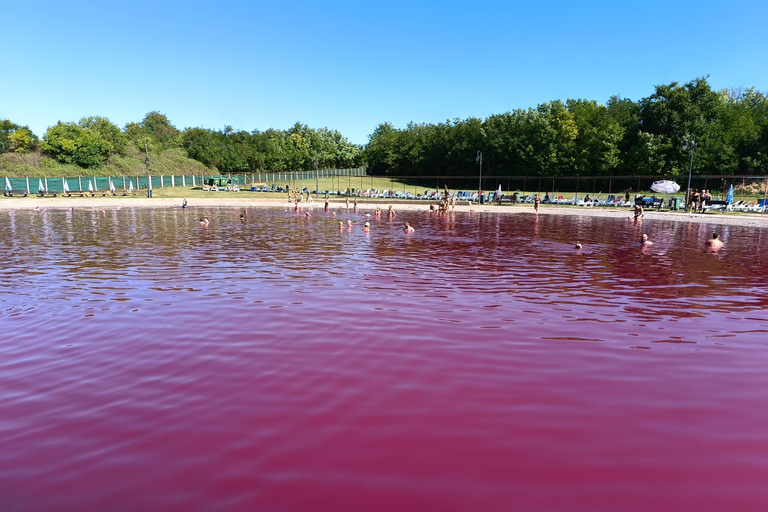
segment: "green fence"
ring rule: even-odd
[[[113,189],[123,191],[148,189],[148,178],[144,176],[135,176],[131,177],[123,176],[111,177],[54,177],[38,178],[20,177],[14,178],[6,177],[5,183],[16,191],[26,191],[32,195],[42,191],[61,193],[65,190],[74,191],[103,191]],[[151,176],[151,188],[180,187],[201,187],[207,179],[216,176],[237,177],[242,187],[250,183],[282,183],[297,180],[333,177],[365,176],[365,168],[351,168],[349,169],[320,169],[316,171],[307,171],[264,173],[242,173],[222,175],[218,174],[189,175]]]

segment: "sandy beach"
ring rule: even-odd
[[[181,198],[112,197],[52,198],[28,197],[24,198],[0,198],[0,209],[28,210],[33,209],[85,208],[92,209],[136,208],[152,207],[161,208],[181,206]],[[644,210],[644,220],[669,220],[717,225],[732,225],[768,227],[768,215],[756,213],[738,213],[734,212],[722,213],[689,213],[682,211],[666,211]],[[219,196],[219,197],[188,199],[188,206],[192,209],[226,207],[258,208],[265,207],[278,207],[293,208],[293,203],[286,200],[246,197]],[[633,214],[630,207],[591,207],[540,205],[539,215],[567,215],[621,218],[631,218]],[[488,204],[460,204],[455,207],[456,212],[475,212],[513,214],[534,214],[533,204],[504,205]],[[429,202],[406,202],[364,199],[359,201],[358,210],[374,209],[377,205],[385,211],[391,203],[395,211],[429,211]],[[325,201],[322,199],[300,203],[302,209],[322,209]],[[346,208],[345,200],[335,198],[330,200],[330,209]]]

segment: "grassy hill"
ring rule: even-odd
[[[39,151],[25,154],[9,153],[0,154],[0,175],[11,177],[29,177],[33,178],[54,177],[95,176],[133,176],[146,175],[145,153],[134,147],[128,147],[123,155],[112,155],[102,167],[85,169],[76,165],[62,164],[45,156]],[[181,149],[170,149],[150,154],[150,164],[153,175],[174,175],[208,174],[217,172],[206,167],[198,161],[188,158],[185,151]]]

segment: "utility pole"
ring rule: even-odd
[[[685,209],[687,210],[690,199],[690,195],[691,181],[692,171],[694,156],[694,150],[697,145],[693,136],[690,141],[684,141],[683,145],[683,149],[686,150],[690,147],[691,154],[689,170],[688,182],[686,194],[685,205]]]
[[[476,161],[479,162],[479,182],[478,191],[482,190],[482,153],[483,152],[479,151],[477,152]]]
[[[314,160],[314,164],[316,175],[316,198],[320,199],[319,198],[319,177],[318,164],[318,160],[316,157]]]
[[[152,198],[152,188],[150,172],[150,161],[148,151],[148,146],[146,142],[145,143],[145,149],[146,157],[145,161],[147,170],[148,188],[147,196],[148,198]]]

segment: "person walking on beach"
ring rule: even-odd
[[[182,204],[182,208],[187,208],[187,204],[188,204],[186,199],[184,196]]]
[[[534,208],[536,213],[538,214],[539,205],[541,202],[541,200],[538,194],[536,194],[534,198]]]

